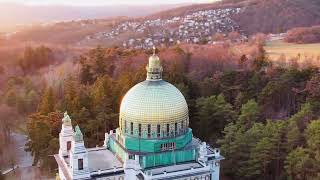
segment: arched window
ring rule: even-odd
[[[160,137],[160,125],[158,123],[157,128],[157,137]]]
[[[184,121],[181,122],[181,128],[183,132],[184,130]]]
[[[67,141],[67,150],[68,152],[71,148],[71,141]]]
[[[125,128],[124,126],[125,132],[126,134],[128,132],[127,127],[127,121],[125,119],[125,125],[124,123]]]
[[[138,134],[140,138],[141,136],[141,124],[138,124],[138,130],[139,134]]]
[[[152,137],[151,136],[151,126],[152,125],[148,124],[148,131],[147,129],[148,133],[148,138]]]
[[[175,124],[175,135],[179,134],[178,133],[178,126],[176,122]]]

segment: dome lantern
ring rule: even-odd
[[[162,79],[162,75],[163,69],[160,62],[160,58],[156,55],[156,49],[154,45],[153,50],[153,55],[149,57],[149,61],[147,67],[146,66],[147,74],[147,80],[151,80],[155,81],[160,80]]]

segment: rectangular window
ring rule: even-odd
[[[134,160],[135,159],[135,155],[129,154],[129,159]]]
[[[141,137],[141,124],[138,124],[139,137],[140,135]]]
[[[83,159],[78,159],[78,170],[83,170]]]
[[[172,143],[167,143],[161,144],[160,149],[161,147],[161,151],[173,150],[176,149],[176,143],[174,142],[170,142]]]
[[[71,148],[71,141],[67,141],[67,150],[68,152]]]
[[[179,134],[178,133],[178,127],[176,126],[178,126],[176,122],[175,124],[175,135]]]
[[[167,136],[169,136],[170,127],[168,123],[167,126]]]
[[[133,123],[131,121],[130,126],[130,134],[133,135]]]
[[[160,137],[160,125],[158,123],[157,128],[157,136]]]
[[[151,135],[151,126],[152,125],[148,124],[148,136],[150,139]]]

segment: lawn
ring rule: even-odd
[[[276,40],[278,41],[270,41],[266,43],[265,49],[268,55],[271,60],[278,60],[281,55],[285,56],[287,60],[298,57],[300,53],[300,60],[302,61],[306,59],[311,59],[319,60],[320,58],[320,43],[310,44],[299,44],[287,43],[280,40]]]

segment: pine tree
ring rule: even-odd
[[[47,115],[48,113],[56,111],[55,110],[55,98],[53,93],[53,89],[50,87],[46,89],[43,95],[40,103],[38,108],[38,112],[43,115]]]
[[[259,108],[257,103],[252,99],[245,103],[247,104],[242,105],[241,110],[241,114],[240,114],[238,122],[243,125],[246,129],[248,129],[258,120],[259,116]]]
[[[49,125],[46,120],[47,116],[46,116],[39,114],[34,114],[30,116],[29,117],[27,127],[29,141],[26,145],[26,150],[30,152],[34,158],[33,161],[33,165],[35,165],[40,160],[47,157],[46,149],[48,148],[49,144],[50,141],[53,137],[50,132],[51,132]]]
[[[79,84],[71,77],[70,77],[66,80],[64,88],[64,105],[63,109],[67,111],[71,114],[73,115],[74,114],[78,112],[76,111],[79,111],[80,104],[79,99],[79,91],[77,87],[79,87]]]
[[[217,138],[221,136],[220,132],[222,131],[226,124],[230,122],[235,121],[234,120],[236,116],[235,112],[232,110],[232,106],[228,103],[227,103],[222,95],[218,95],[220,96],[212,96],[205,98],[201,98],[197,99],[196,104],[197,111],[196,115],[199,122],[199,127],[198,127],[200,131],[199,134],[201,138],[208,142],[216,142]]]
[[[285,168],[288,175],[290,179],[295,180],[295,179],[299,180],[303,180],[307,179],[308,169],[312,163],[312,161],[308,153],[308,150],[301,147],[298,147],[298,148],[291,151],[288,155],[285,161]]]

